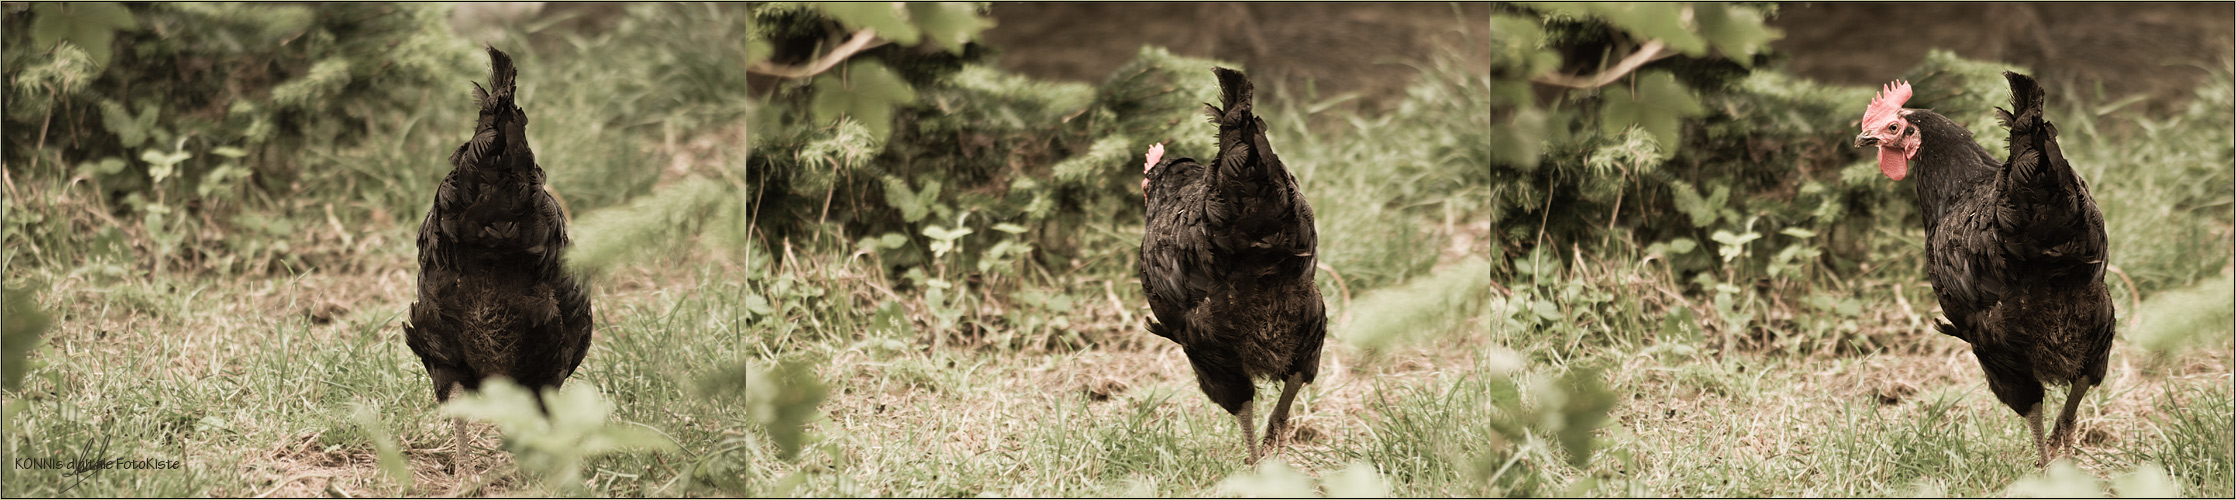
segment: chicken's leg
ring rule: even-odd
[[[466,447],[468,441],[466,437],[466,424],[462,418],[453,418],[454,436],[454,450],[452,460],[453,475],[462,476],[466,473],[467,459]]]
[[[2073,382],[2056,423],[2055,429],[2050,438],[2050,444],[2058,448],[2060,453],[2066,453],[2070,448],[2076,433],[2076,414],[2079,404],[2085,399],[2085,395],[2091,386],[2085,380],[2077,380]]]
[[[1283,382],[1283,389],[1276,406],[1269,420],[1267,433],[1265,439],[1265,454],[1272,454],[1285,447],[1289,428],[1288,421],[1290,407],[1296,394],[1304,384],[1301,373],[1293,373]]]
[[[2036,445],[2038,453],[2038,460],[2035,465],[2039,468],[2045,466],[2049,460],[2049,456],[2044,438],[2042,407],[2041,403],[2036,403],[2025,415]]]
[[[1241,409],[1233,414],[1243,434],[1243,440],[1247,454],[1246,465],[1255,465],[1260,457],[1259,449],[1254,434],[1254,429],[1252,423],[1252,406],[1249,401],[1245,401]]]
[[[451,467],[454,477],[464,477],[468,471],[468,455],[467,451],[466,422],[461,417],[453,417],[454,445],[451,463]],[[445,399],[453,399],[464,394],[463,385],[452,385],[450,397]]]

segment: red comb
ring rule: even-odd
[[[1886,85],[1870,104],[1862,120],[1862,124],[1865,129],[1874,129],[1878,125],[1895,118],[1902,107],[1912,95],[1912,88],[1906,81],[1897,80]]]
[[[1159,143],[1154,145],[1150,148],[1145,156],[1144,172],[1147,173],[1152,169],[1154,165],[1158,163],[1164,153],[1164,149],[1163,144]]]

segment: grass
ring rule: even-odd
[[[935,329],[934,304],[890,291],[900,279],[838,237],[769,243],[746,250],[706,247],[623,266],[593,283],[599,337],[569,385],[593,387],[616,409],[612,419],[656,430],[679,445],[677,452],[623,451],[587,460],[580,491],[542,486],[488,424],[476,426],[482,481],[460,481],[444,471],[450,429],[397,325],[412,298],[415,219],[463,127],[464,96],[446,95],[390,124],[374,124],[375,147],[321,154],[366,173],[338,202],[340,222],[299,216],[299,244],[336,257],[266,275],[144,274],[127,258],[92,253],[70,266],[9,266],[10,284],[42,284],[37,300],[57,318],[22,389],[6,393],[5,459],[90,457],[181,460],[180,468],[71,474],[60,470],[4,468],[4,496],[644,495],[749,496],[1204,496],[1253,492],[1233,421],[1206,400],[1177,346],[1139,331],[1142,301],[1123,248],[1105,263],[1026,274],[1016,298],[981,301],[966,334]],[[1624,241],[1592,252],[1551,252],[1530,274],[1481,280],[1494,231],[1475,207],[1487,194],[1451,166],[1485,159],[1464,148],[1410,148],[1411,143],[1466,144],[1479,106],[1455,73],[1432,71],[1403,116],[1313,116],[1314,104],[1261,95],[1275,143],[1312,195],[1332,273],[1322,273],[1333,330],[1318,379],[1294,403],[1298,436],[1279,460],[1324,481],[1363,463],[1397,496],[1989,496],[2039,476],[2024,423],[1990,396],[1967,349],[1920,326],[1934,308],[1915,265],[1890,265],[1758,311],[1799,316],[1764,341],[1743,338],[1715,305]],[[2176,291],[2229,274],[2230,213],[2225,187],[2231,126],[2225,78],[2189,113],[2164,117],[2068,110],[2059,123],[2112,228],[2122,314],[2176,314],[2182,307],[2130,307],[2129,297],[2211,304]],[[2079,469],[2100,478],[2158,463],[2190,497],[2232,495],[2231,337],[2225,323],[2174,320],[2196,340],[2157,350],[2117,341],[2111,377],[2083,406]],[[597,101],[554,81],[620,82],[639,67],[590,74],[547,53],[522,64],[533,105],[547,158],[561,191],[587,211],[676,178],[627,177],[603,192],[591,180],[642,161],[718,169],[743,152],[721,146],[734,129],[668,139],[668,130],[725,115],[717,108],[632,116],[648,97]],[[780,458],[752,404],[718,382],[726,372],[786,361],[807,363],[827,390],[798,457]],[[1563,431],[1592,412],[1566,410],[1602,396],[1612,405],[1581,463],[1562,444]],[[406,478],[384,475],[375,438],[386,433],[399,442]],[[557,125],[575,117],[611,118],[607,138]],[[1138,241],[1138,224],[1079,228],[1115,241]],[[1914,248],[1919,229],[1893,220],[1881,230]],[[1606,390],[1584,390],[1563,376],[1599,373]],[[72,192],[59,181],[24,188],[41,196]],[[355,409],[368,408],[380,428],[361,426]]]

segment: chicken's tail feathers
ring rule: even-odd
[[[2086,244],[2086,229],[2102,227],[2100,222],[2093,222],[2095,209],[2086,192],[2086,187],[2065,158],[2057,141],[2057,129],[2045,116],[2046,93],[2034,79],[2023,74],[2005,72],[2013,93],[2011,110],[1998,109],[1998,117],[2009,130],[2010,155],[1998,180],[2000,196],[1995,207],[1994,217],[2005,235],[2005,244],[2012,250],[2031,257],[2046,251],[2064,259],[2092,260],[2101,257],[2101,244]],[[2079,247],[2069,247],[2075,243],[2084,243]]]
[[[1238,106],[1244,111],[1249,111],[1252,104],[1254,87],[1245,74],[1237,70],[1221,67],[1214,67],[1213,71],[1221,86],[1221,107],[1226,108],[1230,113]]]
[[[1214,67],[1213,72],[1219,83],[1221,90],[1220,105],[1205,104],[1205,111],[1210,120],[1219,127],[1223,140],[1232,129],[1252,125],[1255,121],[1252,108],[1254,90],[1252,84],[1245,74],[1239,71],[1222,67]]]
[[[2061,178],[2070,176],[2066,162],[2056,144],[2056,129],[2045,117],[2046,93],[2033,78],[2026,75],[2007,71],[2005,75],[2010,84],[2013,95],[2010,109],[1997,108],[1998,121],[2009,130],[2009,142],[2008,181],[2024,188],[2066,191],[2071,189]]]
[[[485,48],[490,58],[491,74],[487,87],[475,82],[474,94],[479,113],[473,137],[452,154],[451,162],[455,166],[479,164],[501,153],[517,157],[514,161],[527,160],[532,164],[532,152],[528,152],[524,140],[525,115],[515,103],[517,70],[512,58],[504,52],[492,46]]]
[[[2043,109],[2047,94],[2031,76],[2007,71],[2004,74],[2012,89],[2013,95],[2010,109],[1997,108],[1997,114],[2000,122],[2015,133],[2023,131],[2032,132],[2045,123],[2043,119]]]
[[[486,49],[491,61],[491,74],[490,85],[486,92],[477,84],[476,94],[478,103],[485,112],[497,110],[499,106],[511,104],[516,90],[516,79],[517,71],[512,59],[508,54],[489,45]]]
[[[1267,183],[1266,171],[1272,162],[1267,161],[1271,152],[1264,147],[1264,122],[1253,113],[1254,86],[1245,74],[1231,68],[1215,67],[1212,71],[1219,82],[1221,90],[1221,106],[1206,104],[1206,113],[1217,127],[1218,156],[1211,162],[1213,177],[1221,182],[1241,182],[1247,184]]]

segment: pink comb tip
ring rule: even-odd
[[[1147,173],[1159,162],[1164,152],[1164,148],[1161,142],[1150,147],[1145,157],[1144,172]]]
[[[1904,104],[1912,95],[1912,86],[1905,81],[1899,79],[1884,86],[1881,92],[1874,98],[1874,105],[1890,104],[1898,108]]]
[[[1901,80],[1897,80],[1884,86],[1867,108],[1861,124],[1867,129],[1873,129],[1889,120],[1894,119],[1907,101],[1913,94],[1910,84]]]

